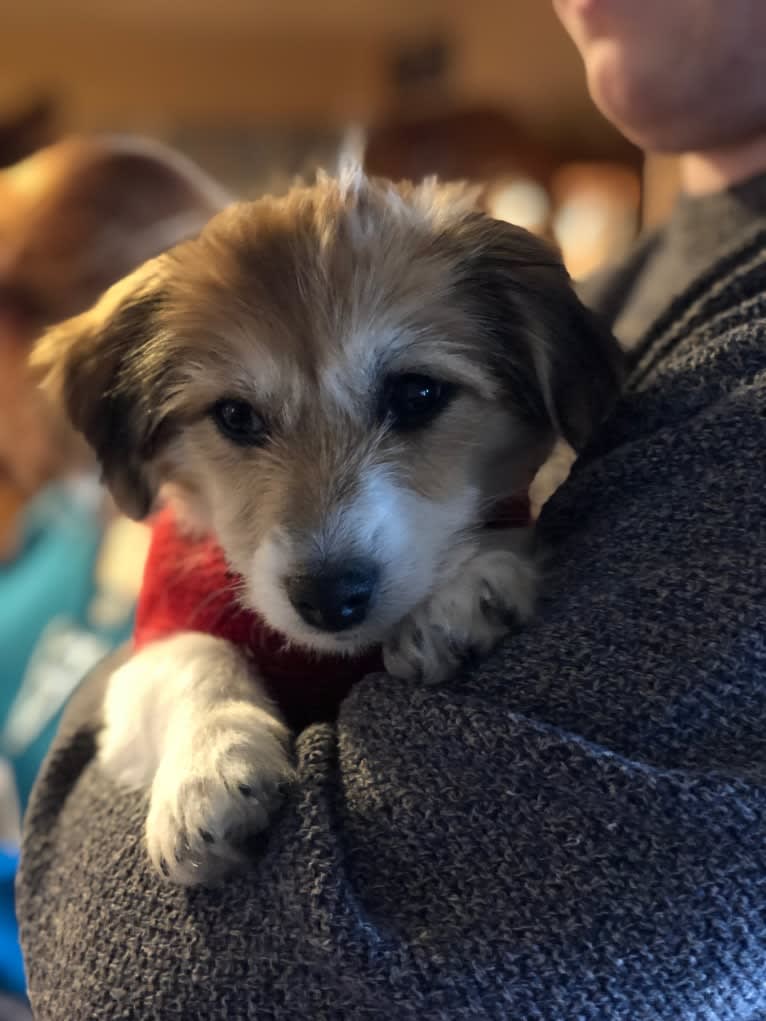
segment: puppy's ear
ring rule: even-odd
[[[150,356],[164,299],[158,258],[107,291],[93,308],[48,330],[34,348],[30,362],[48,396],[65,412],[76,429],[81,432],[99,457],[104,479],[120,508],[129,516],[140,520],[152,509],[159,483],[151,462],[163,438],[162,383],[158,361]]]
[[[476,212],[464,219],[459,234],[468,254],[461,259],[459,274],[462,286],[467,289],[473,312],[492,339],[494,367],[508,385],[511,397],[532,420],[551,427],[579,452],[616,401],[624,375],[624,356],[614,336],[580,300],[558,255],[549,245],[522,229]]]

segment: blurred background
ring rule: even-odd
[[[598,113],[588,98],[581,62],[546,0],[209,0],[4,0],[0,17],[0,686],[0,1021],[23,1012],[24,980],[15,932],[12,892],[22,810],[67,698],[90,667],[129,636],[147,538],[144,528],[119,518],[99,485],[95,465],[79,457],[64,424],[49,417],[25,365],[30,346],[47,324],[86,308],[110,282],[204,222],[220,199],[215,182],[246,198],[286,187],[295,176],[335,167],[339,147],[352,130],[363,129],[367,170],[395,178],[468,178],[480,183],[487,211],[546,236],[559,246],[572,276],[579,278],[620,257],[641,227],[663,220],[678,186],[672,160],[647,163]],[[156,151],[142,141],[66,141],[105,133],[144,137],[172,147]],[[174,162],[173,151],[181,151],[208,174]]]
[[[639,157],[596,111],[588,98],[581,63],[546,0],[386,0],[385,5],[367,0],[183,0],[99,0],[35,0],[23,4],[5,0],[0,38],[0,123],[27,118],[29,130],[22,147],[68,131],[130,131],[161,138],[181,148],[237,192],[249,195],[280,186],[286,176],[306,171],[315,163],[332,163],[338,139],[350,123],[365,125],[370,131],[368,157],[371,169],[395,176],[419,176],[428,172],[480,178],[493,185],[497,212],[555,234],[574,273],[583,275],[625,246],[640,219],[657,217],[665,200],[654,186],[642,202],[643,173]],[[19,152],[19,142],[0,153],[7,163]]]

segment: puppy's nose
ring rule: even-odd
[[[296,575],[287,580],[286,589],[290,601],[304,621],[318,629],[330,632],[338,632],[360,624],[366,617],[378,578],[378,569],[372,564],[361,561],[348,561],[341,565],[329,565],[316,572]]]

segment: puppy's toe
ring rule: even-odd
[[[146,833],[149,857],[160,874],[170,881],[184,885],[210,884],[246,862],[245,839],[265,829],[282,800],[294,774],[283,742],[266,727],[259,733],[233,734],[223,747],[220,734],[216,742],[217,748],[202,756],[198,747],[193,757],[193,770],[178,761],[163,761],[153,783]]]
[[[430,601],[405,618],[397,631],[383,646],[383,662],[388,673],[399,678],[429,684],[437,683],[452,674],[460,662],[460,647],[454,642],[453,637],[443,623],[433,618],[434,607]]]
[[[485,656],[514,625],[528,618],[534,602],[536,577],[533,565],[506,551],[487,551],[476,556],[466,565],[460,576],[439,590],[404,619],[383,649],[384,666],[393,676],[430,683],[438,683],[453,675],[462,664],[471,665]]]

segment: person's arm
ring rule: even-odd
[[[763,265],[738,274],[731,308],[722,308],[719,292],[688,317],[695,327],[624,400],[600,440],[543,512],[541,534],[552,548],[547,587],[537,618],[485,664],[442,687],[427,689],[380,676],[360,683],[343,704],[337,725],[312,726],[297,739],[297,786],[244,874],[215,889],[186,890],[162,884],[150,870],[142,843],[145,803],[108,782],[93,763],[93,709],[71,712],[38,783],[26,821],[19,909],[33,1008],[47,1021],[183,1018],[439,1019],[588,1017],[618,1021],[694,1018],[754,1019],[766,1014],[766,686],[763,675],[764,600],[762,554],[766,376],[766,307],[757,293]]]

